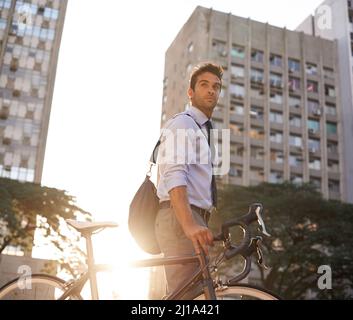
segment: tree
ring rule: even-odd
[[[353,297],[353,287],[351,274],[353,273],[353,241],[352,237],[353,223],[353,206],[342,202],[324,200],[312,185],[306,184],[299,186],[290,183],[278,184],[264,183],[253,187],[225,186],[220,192],[219,203],[220,219],[224,221],[232,217],[246,213],[250,204],[254,202],[261,202],[264,206],[264,219],[268,230],[272,237],[268,239],[264,238],[265,256],[267,263],[271,268],[268,273],[259,268],[260,277],[259,282],[265,287],[279,294],[288,299],[301,299],[306,297],[309,292],[317,299],[341,299]],[[321,290],[318,286],[318,279],[323,275],[318,273],[319,266],[328,265],[332,271],[332,290],[328,289]]]
[[[60,228],[64,223],[64,219],[73,219],[78,215],[82,215],[86,219],[90,219],[91,214],[75,205],[75,198],[65,191],[42,186],[38,184],[26,182],[20,182],[15,180],[0,178],[0,255],[7,245],[21,246],[26,251],[30,251],[33,244],[34,231],[41,231],[48,240],[61,252],[70,248],[74,250],[79,250],[79,248],[73,249],[79,238],[77,234],[75,239],[69,238],[61,233]],[[65,267],[70,270],[69,264]],[[64,263],[64,257],[61,262]],[[84,254],[79,251],[78,253]]]

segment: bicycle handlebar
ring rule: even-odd
[[[251,244],[251,234],[249,228],[250,224],[256,221],[260,224],[260,230],[265,236],[270,236],[266,229],[264,222],[262,217],[263,207],[261,203],[254,203],[249,206],[248,213],[238,218],[231,219],[223,224],[221,228],[221,233],[213,238],[216,241],[222,241],[228,243],[227,248],[225,252],[225,258],[230,259],[235,256],[239,254],[244,256],[245,259],[246,255],[246,251]],[[230,236],[229,229],[234,226],[238,226],[241,227],[244,233],[243,239],[240,245],[236,246],[230,243]]]

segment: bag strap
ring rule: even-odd
[[[158,154],[159,147],[161,143],[161,140],[162,134],[159,139],[154,148],[150,158],[150,162],[151,164],[149,172],[150,174],[150,171],[153,165],[156,164],[156,157]],[[176,115],[176,116],[181,115],[186,115],[193,119],[194,121],[200,129],[201,131],[201,127],[191,115],[187,113],[181,113]],[[155,154],[157,151],[157,155],[155,157]]]

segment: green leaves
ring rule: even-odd
[[[0,178],[0,254],[8,244],[22,246],[25,251],[31,250],[33,244],[34,230],[37,228],[43,230],[46,236],[58,249],[63,251],[65,247],[64,243],[72,240],[65,239],[60,232],[60,223],[65,219],[75,219],[78,214],[89,220],[91,215],[89,213],[75,205],[75,198],[63,190],[41,186],[42,185],[26,182],[19,182],[15,180]],[[40,221],[44,220],[37,225],[39,215],[41,217]]]
[[[306,184],[299,186],[288,183],[280,184],[272,184],[265,183],[253,187],[225,186],[219,193],[219,209],[222,221],[224,221],[235,216],[240,216],[248,211],[248,206],[254,202],[261,202],[264,206],[264,217],[266,225],[271,235],[271,239],[264,239],[266,249],[265,256],[267,263],[271,269],[261,281],[260,272],[253,272],[253,277],[258,279],[266,287],[289,299],[302,299],[306,297],[309,289],[315,298],[352,298],[352,290],[343,289],[348,287],[352,289],[353,259],[352,255],[353,249],[352,231],[353,227],[353,206],[335,201],[325,201],[312,185]],[[317,272],[319,265],[329,265],[332,269],[332,278],[333,290],[318,290],[317,280],[320,276]]]

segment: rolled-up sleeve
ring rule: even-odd
[[[166,127],[163,129],[161,143],[158,154],[157,160],[159,168],[159,172],[162,186],[160,192],[164,194],[169,192],[174,188],[180,186],[188,186],[188,174],[189,166],[187,162],[188,156],[185,146],[181,141],[182,139],[182,131],[179,131],[180,135],[178,137],[178,130],[189,130],[193,120],[186,116],[178,116],[167,123]]]

